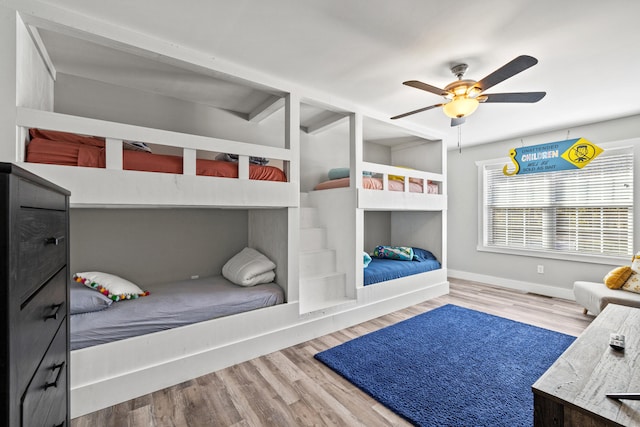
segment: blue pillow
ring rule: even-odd
[[[368,253],[367,252],[363,252],[363,256],[364,268],[365,268],[368,266],[372,259]]]
[[[349,177],[349,168],[333,168],[328,172],[328,176],[329,180],[333,180],[338,179],[345,178]]]
[[[92,289],[73,280],[70,282],[70,314],[78,314],[98,311],[106,309],[114,302],[106,296]]]
[[[431,260],[436,260],[436,257],[429,251],[424,249],[418,248],[413,248],[413,261],[417,261],[419,262]]]

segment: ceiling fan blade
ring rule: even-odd
[[[462,124],[465,123],[465,117],[462,117],[458,118],[452,118],[451,121],[451,127],[454,127]]]
[[[443,89],[441,89],[431,85],[416,80],[404,81],[403,84],[412,87],[419,89],[439,95],[445,97],[449,95],[449,92]]]
[[[533,57],[525,55],[521,55],[511,61],[495,71],[476,83],[475,86],[484,91],[497,84],[537,64],[538,60]]]
[[[487,98],[481,102],[490,103],[533,103],[537,102],[546,96],[546,92],[523,92],[517,93],[508,93],[486,94],[481,96]]]
[[[401,118],[418,113],[429,110],[435,108],[440,107],[445,104],[436,104],[434,105],[433,105],[415,110],[405,113],[392,117],[390,118],[393,120]]]

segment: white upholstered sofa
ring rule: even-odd
[[[584,307],[584,314],[588,312],[596,316],[610,303],[640,308],[640,294],[619,289],[610,289],[601,282],[600,283],[584,281],[575,281],[573,289],[576,302]]]

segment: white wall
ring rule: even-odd
[[[248,237],[248,214],[246,210],[194,209],[72,209],[70,213],[70,243],[71,273],[82,271],[102,271],[115,274],[140,284],[159,283],[188,278],[194,275],[205,276],[219,274],[225,262],[247,245]]]
[[[3,142],[0,146],[0,161],[13,162],[21,160],[22,149],[18,149],[17,138],[17,130],[15,125],[16,111],[16,106],[35,108],[51,111],[53,107],[53,78],[49,73],[41,56],[33,42],[24,24],[15,11],[0,6],[0,63],[0,137]]]
[[[172,131],[226,139],[277,147],[284,147],[284,108],[259,123],[253,123],[231,112],[191,102],[147,92],[123,87],[75,76],[59,73],[55,86],[55,101],[54,108],[55,112]]]
[[[16,40],[17,32],[16,27],[17,21],[16,12],[0,6],[0,59],[0,102],[0,138],[3,142],[0,145],[0,160],[5,161],[11,161],[15,160],[17,149],[15,142],[16,138],[16,128],[15,124],[16,112],[15,104],[16,98]]]
[[[443,227],[443,216],[441,212],[395,211],[391,215],[391,235],[392,239],[391,244],[398,246],[409,246],[416,247],[428,250],[440,261],[444,264],[443,253],[442,231]]]
[[[437,173],[443,173],[441,150],[442,145],[442,141],[427,141],[423,139],[416,139],[414,142],[403,144],[393,148],[391,152],[393,165],[409,167],[416,169]]]
[[[448,264],[451,276],[490,281],[494,283],[536,292],[559,292],[560,295],[571,296],[572,283],[577,280],[602,281],[603,276],[615,266],[591,263],[587,258],[584,262],[578,262],[504,254],[481,252],[476,250],[478,232],[478,185],[476,161],[507,157],[510,148],[563,140],[567,138],[567,129],[559,131],[529,136],[523,136],[522,140],[507,140],[479,146],[463,147],[461,154],[457,150],[448,152],[448,225]],[[625,118],[571,128],[569,138],[583,137],[595,144],[640,137],[640,116]],[[636,147],[635,160],[635,174],[640,173],[640,147]],[[636,213],[634,230],[640,230],[640,215]],[[635,190],[635,200],[640,201],[640,188],[636,183]],[[537,268],[540,264],[544,266],[544,274],[537,274]],[[640,234],[636,233],[634,239],[637,252]]]
[[[391,212],[379,211],[364,211],[364,251],[371,253],[377,245],[392,245],[391,230]]]
[[[349,138],[348,123],[345,122],[317,134],[310,135],[305,133],[301,133],[300,148],[300,167],[301,171],[300,178],[300,190],[303,192],[311,191],[318,184],[328,179],[327,175],[330,169],[335,168],[349,168]]]
[[[375,163],[379,164],[392,165],[391,148],[387,146],[373,142],[369,141],[364,141],[363,148],[363,160],[367,162]]]

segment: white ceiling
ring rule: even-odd
[[[442,88],[455,79],[448,67],[463,61],[470,66],[465,77],[478,80],[522,53],[539,59],[537,65],[492,88],[488,92],[547,91],[547,97],[535,104],[482,104],[462,127],[463,144],[470,145],[520,137],[549,130],[568,131],[573,126],[626,116],[640,114],[640,85],[634,80],[640,73],[640,0],[460,0],[456,1],[434,0],[183,0],[114,0],[101,2],[81,0],[42,0],[47,3],[193,49],[281,79],[356,103],[388,117],[443,101],[436,95],[402,85],[405,80],[416,79]],[[457,144],[457,131],[442,112],[435,108],[400,120],[445,136],[451,148]],[[201,96],[211,90],[221,98],[232,99],[233,85],[212,85],[194,91]],[[241,104],[223,107],[241,111],[261,102],[259,94],[240,93]],[[72,64],[73,57],[63,58],[64,48],[52,55],[62,73],[68,68],[80,69],[87,64]],[[153,85],[152,64],[139,62],[139,71],[131,76],[147,76],[137,84]],[[103,52],[98,56],[108,60],[110,53]]]

